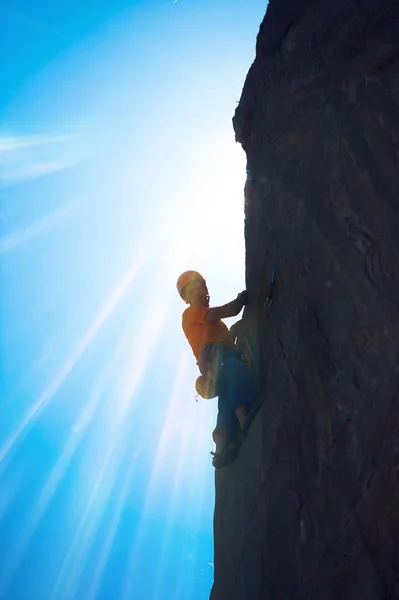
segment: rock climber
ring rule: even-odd
[[[218,395],[218,408],[217,423],[212,435],[216,446],[213,461],[214,468],[221,468],[234,461],[239,449],[240,432],[245,435],[259,407],[256,401],[255,388],[244,355],[234,343],[233,335],[221,319],[237,316],[247,301],[247,291],[240,292],[236,299],[222,306],[210,307],[209,302],[210,298],[205,280],[201,274],[196,271],[190,270],[181,274],[177,281],[177,289],[181,297],[189,306],[182,314],[182,327],[196,359],[201,373],[196,383],[197,392],[208,398]]]

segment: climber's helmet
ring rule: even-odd
[[[194,283],[201,283],[206,289],[206,282],[202,275],[196,271],[192,270],[188,270],[190,271],[186,271],[179,276],[176,286],[179,294],[186,303],[188,303],[185,292],[187,291],[187,285]]]

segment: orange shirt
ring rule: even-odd
[[[216,342],[230,346],[234,345],[234,339],[228,327],[220,320],[213,322],[205,322],[205,316],[210,307],[199,307],[189,306],[184,312],[182,316],[182,324],[183,330],[193,351],[194,355],[198,361],[201,350],[205,344]]]

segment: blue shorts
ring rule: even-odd
[[[248,365],[241,351],[236,347],[231,347],[220,344],[208,344],[201,353],[199,363],[201,374],[206,375],[210,356],[212,362],[217,361],[216,370],[217,374],[216,383],[216,387],[218,398],[218,414],[217,418],[216,429],[221,430],[228,433],[229,437],[233,437],[237,433],[238,427],[238,421],[235,412],[236,407],[244,404],[249,412],[257,403],[256,398],[255,386],[249,370]]]

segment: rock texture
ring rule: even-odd
[[[399,600],[399,1],[391,0],[271,0],[257,39],[256,59],[250,69],[233,122],[237,138],[247,154],[249,175],[245,187],[247,281],[250,303],[244,318],[255,358],[263,405],[235,464],[216,473],[215,538],[215,579],[210,600]],[[275,264],[279,268],[271,314],[262,307],[269,290],[270,271]]]

